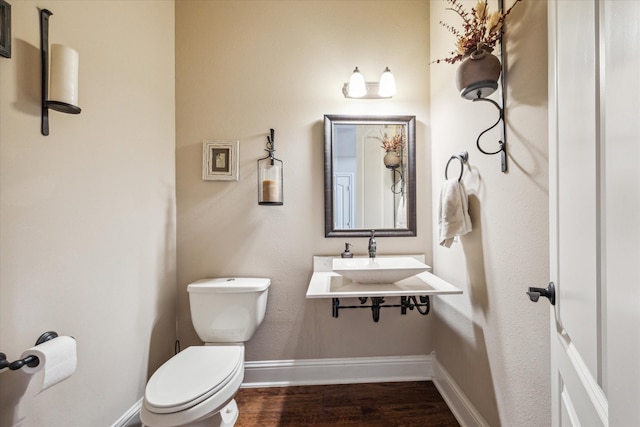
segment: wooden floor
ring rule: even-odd
[[[240,414],[235,427],[255,427],[294,426],[298,427],[319,426],[363,426],[372,427],[413,426],[417,427],[440,426],[460,426],[432,382],[398,382],[396,383],[383,383],[263,388],[251,388],[241,389],[235,398],[239,407]]]

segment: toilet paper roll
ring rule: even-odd
[[[40,363],[34,367],[23,366],[22,370],[26,373],[31,374],[38,374],[41,382],[35,395],[68,378],[75,372],[77,364],[76,341],[74,338],[67,336],[60,336],[35,346],[23,352],[21,358],[31,355],[38,357]]]

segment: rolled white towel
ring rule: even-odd
[[[444,182],[441,190],[439,212],[439,244],[446,247],[450,247],[455,237],[469,233],[472,229],[471,220],[468,211],[468,197],[463,183],[455,179],[449,179]]]

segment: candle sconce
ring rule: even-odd
[[[78,53],[69,47],[58,44],[51,45],[51,71],[49,65],[49,18],[53,13],[46,9],[41,9],[40,13],[42,80],[41,115],[41,132],[44,136],[49,135],[49,109],[70,114],[78,114],[82,111],[78,106]]]
[[[274,129],[270,129],[270,133],[267,137],[266,151],[269,152],[267,156],[257,161],[258,175],[258,205],[269,205],[274,206],[283,205],[283,162],[274,157]]]

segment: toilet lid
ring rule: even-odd
[[[224,387],[229,380],[238,369],[243,369],[243,361],[244,355],[242,346],[193,346],[186,349],[176,355],[164,364],[153,374],[146,387],[145,394],[145,403],[150,410],[159,413],[165,413],[176,412],[194,406],[217,392],[220,388]]]

